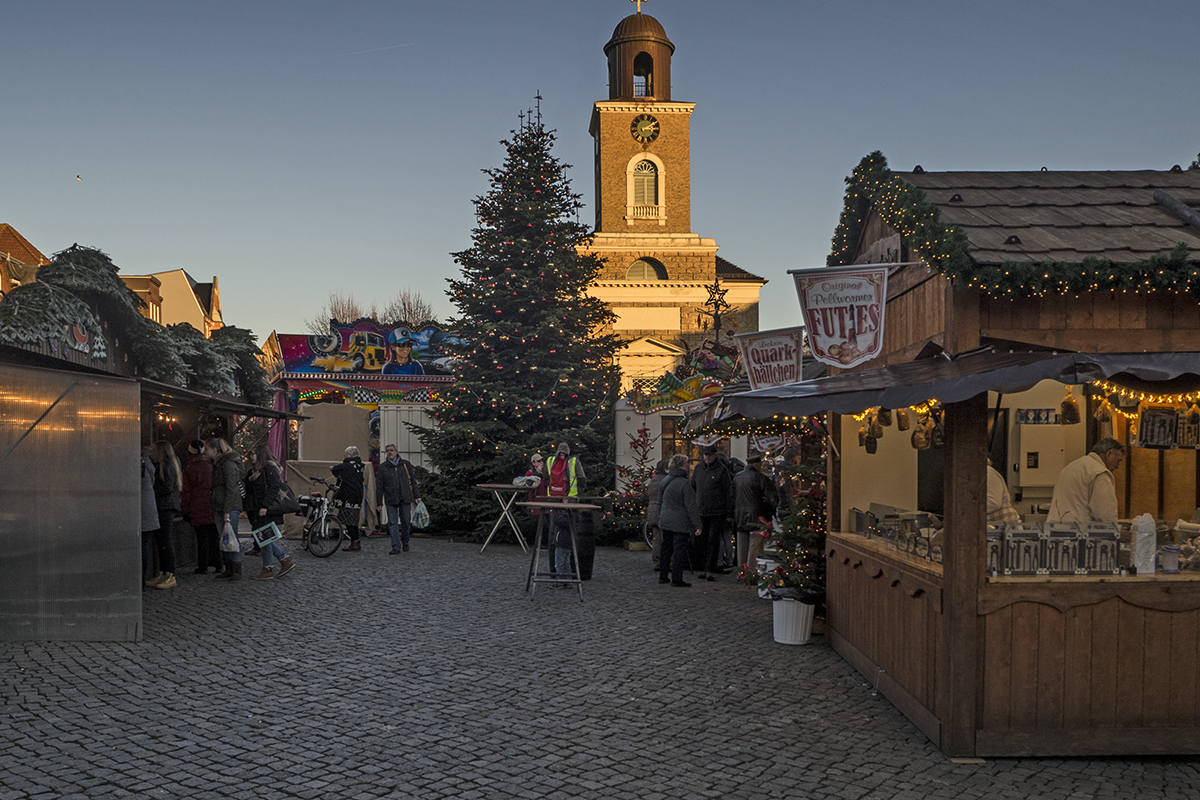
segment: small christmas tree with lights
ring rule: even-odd
[[[476,200],[477,219],[472,248],[453,255],[462,268],[462,279],[451,280],[448,294],[460,313],[449,325],[464,343],[456,349],[455,383],[442,393],[434,413],[438,428],[418,431],[427,454],[442,476],[436,481],[453,492],[453,503],[430,505],[438,525],[466,532],[495,517],[495,500],[470,488],[479,483],[506,483],[525,472],[533,453],[554,454],[556,443],[566,441],[583,463],[592,488],[611,482],[612,401],[619,384],[613,357],[619,343],[614,335],[601,333],[614,318],[605,305],[585,292],[602,268],[598,258],[577,254],[576,246],[587,243],[590,233],[578,220],[580,196],[571,192],[565,166],[550,154],[555,135],[543,127],[540,110],[502,142],[507,152],[502,168],[484,171],[490,178],[490,191]]]
[[[784,463],[777,467],[780,480],[780,505],[779,520],[769,537],[769,547],[776,552],[766,554],[777,562],[777,567],[759,574],[754,565],[746,564],[738,577],[741,582],[776,591],[782,596],[790,596],[805,602],[821,605],[824,601],[826,566],[822,554],[825,544],[826,501],[824,444],[825,431],[818,416],[802,419],[798,432],[792,434],[793,445],[784,451]]]

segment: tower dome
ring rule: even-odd
[[[670,60],[675,48],[667,36],[664,27],[653,17],[639,12],[625,18],[618,24],[604,50],[608,59],[610,100],[632,100],[639,99],[670,102]]]

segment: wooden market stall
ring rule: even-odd
[[[921,262],[894,268],[889,278],[882,354],[864,368],[801,384],[729,397],[730,412],[757,419],[832,411],[829,471],[827,635],[832,645],[949,756],[1079,755],[1200,753],[1200,572],[1009,576],[986,567],[986,456],[997,452],[988,425],[1002,423],[998,400],[1020,393],[1075,388],[1083,416],[1069,444],[1083,454],[1103,433],[1125,441],[1131,457],[1115,475],[1120,515],[1189,516],[1200,504],[1200,452],[1194,445],[1153,451],[1138,449],[1130,427],[1149,405],[1186,411],[1200,394],[1200,221],[1188,217],[1200,202],[1200,171],[1065,173],[892,173],[877,153],[855,169],[830,263]],[[850,531],[873,494],[890,507],[942,513],[941,562],[893,547],[884,539]],[[942,447],[935,466],[892,427],[871,456],[861,449],[854,414],[873,407],[925,409],[929,400],[940,400]],[[1007,463],[1010,486],[1039,464],[1020,449]],[[934,500],[924,473],[940,476]],[[1031,517],[1037,503],[1017,503]]]

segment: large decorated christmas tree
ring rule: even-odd
[[[598,258],[577,254],[576,246],[586,242],[590,232],[578,220],[581,196],[572,193],[564,166],[551,153],[555,135],[543,127],[539,114],[502,142],[508,152],[501,168],[484,171],[490,178],[490,191],[476,200],[478,227],[472,232],[473,247],[453,255],[463,271],[460,279],[450,281],[449,295],[460,315],[449,324],[462,341],[455,364],[456,381],[443,395],[434,415],[438,428],[419,432],[428,455],[441,474],[424,493],[436,502],[430,506],[439,527],[470,531],[495,518],[495,499],[470,487],[482,483],[509,483],[527,470],[532,453],[553,454],[556,444],[565,440],[583,463],[592,488],[611,482],[612,401],[619,386],[613,357],[619,342],[605,331],[613,316],[603,303],[585,292],[602,267]],[[436,503],[439,494],[454,501]]]

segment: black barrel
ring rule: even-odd
[[[578,572],[581,580],[590,580],[592,576],[596,549],[595,512],[579,512],[579,518],[576,531],[578,556]]]

